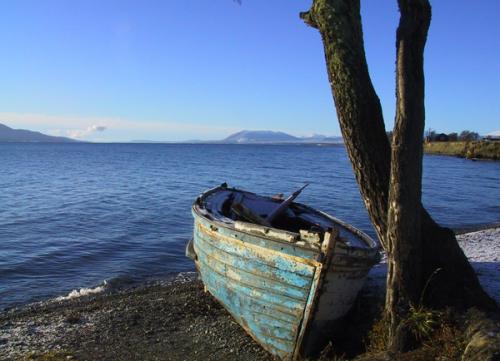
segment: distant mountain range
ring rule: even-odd
[[[39,132],[32,131],[20,129],[13,129],[5,125],[0,124],[0,142],[33,142],[56,143],[70,143],[79,142],[76,140],[64,137],[58,137],[46,135]]]
[[[321,135],[315,135],[308,137],[297,137],[283,132],[260,130],[254,131],[244,130],[233,134],[221,140],[209,141],[192,140],[182,142],[160,141],[152,141],[144,140],[130,141],[133,143],[199,143],[222,144],[319,144],[339,144],[343,143],[342,137],[332,137]],[[13,129],[0,123],[0,142],[34,142],[57,143],[74,143],[80,141],[65,137],[59,137],[46,135],[38,132],[20,129]]]
[[[246,130],[242,130],[227,137],[221,140],[215,140],[211,141],[207,140],[189,140],[180,142],[164,141],[132,140],[131,143],[180,143],[203,144],[342,144],[343,140],[342,137],[332,137],[321,135],[315,135],[307,137],[297,137],[283,132],[277,131],[258,130],[254,131]]]

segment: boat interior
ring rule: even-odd
[[[324,214],[299,203],[291,203],[278,212],[280,213],[271,221],[267,220],[270,214],[276,211],[284,201],[281,196],[265,197],[252,193],[228,188],[211,193],[202,199],[200,206],[215,219],[227,223],[233,223],[237,221],[241,221],[268,227],[294,233],[301,233],[305,232],[318,234],[320,239],[326,231],[335,227],[339,232],[340,238],[346,243],[353,246],[365,248],[370,246],[350,229],[328,217]]]

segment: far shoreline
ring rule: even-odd
[[[472,160],[479,160],[500,161],[500,141],[495,141],[482,140],[478,141],[442,141],[424,142],[424,153],[429,154],[451,156]]]

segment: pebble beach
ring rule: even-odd
[[[264,351],[233,321],[231,317],[210,295],[205,293],[202,284],[194,274],[185,274],[167,282],[159,282],[112,293],[96,291],[90,292],[74,291],[71,295],[62,296],[46,302],[33,304],[0,312],[0,360],[41,360],[48,356],[69,360],[219,360],[272,360],[271,356]],[[471,262],[485,290],[499,303],[500,297],[500,228],[491,228],[457,235],[459,243]],[[382,263],[373,268],[362,292],[368,294],[384,292],[386,266]]]

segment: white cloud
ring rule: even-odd
[[[71,137],[72,138],[78,138],[78,139],[87,137],[93,133],[97,132],[101,132],[107,129],[107,127],[103,125],[92,125],[82,130],[67,130],[66,132],[67,136]]]

